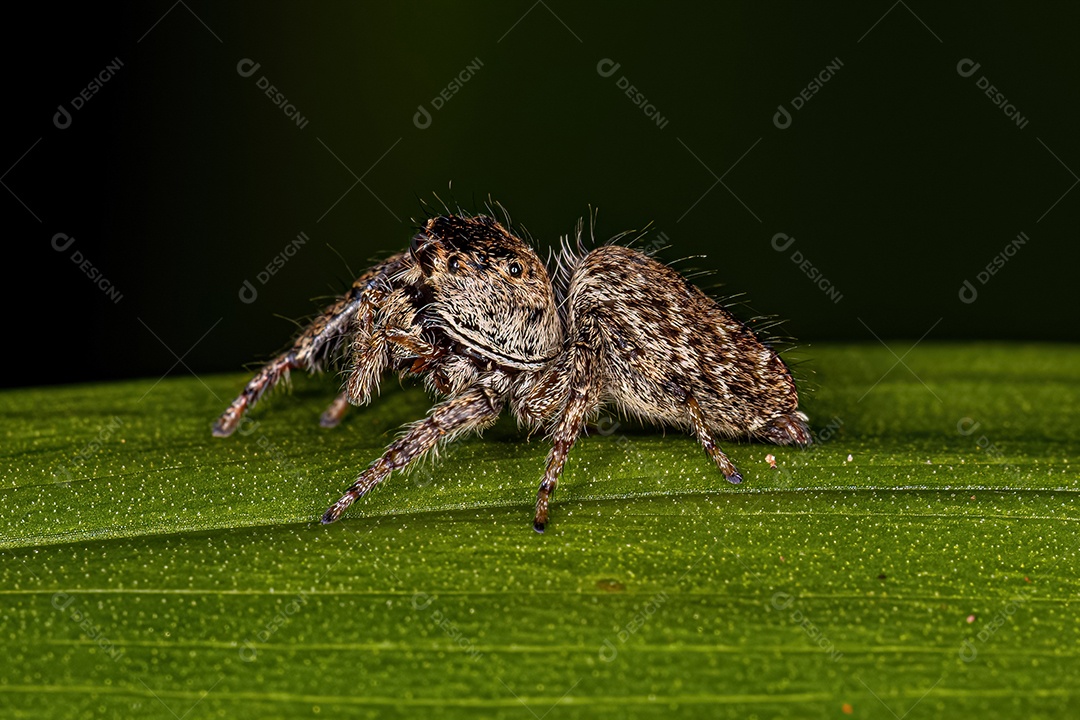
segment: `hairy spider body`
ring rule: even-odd
[[[323,516],[323,523],[334,522],[358,497],[442,443],[493,424],[507,404],[521,424],[548,431],[553,442],[537,497],[533,528],[542,533],[548,521],[549,502],[570,451],[588,419],[607,403],[644,421],[681,428],[694,434],[729,482],[738,483],[743,478],[717,444],[717,438],[749,438],[780,444],[806,445],[811,439],[789,370],[777,354],[729,312],[671,268],[632,248],[609,244],[584,253],[578,236],[578,252],[566,247],[559,259],[558,294],[549,271],[529,245],[488,216],[448,215],[427,220],[405,253],[395,255],[365,272],[343,296],[316,318],[287,351],[265,365],[214,425],[214,436],[228,436],[237,428],[246,410],[292,369],[317,371],[344,355],[347,374],[345,390],[322,416],[323,426],[336,426],[349,404],[367,404],[387,371],[422,377],[429,390],[443,399],[425,418],[410,425]]]

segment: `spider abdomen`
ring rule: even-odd
[[[574,266],[568,293],[568,336],[597,347],[597,381],[603,385],[599,394],[628,414],[661,424],[688,427],[687,397],[694,397],[710,429],[727,437],[769,437],[769,427],[777,420],[797,412],[798,397],[789,371],[777,353],[734,316],[672,268],[635,249],[611,244],[591,251]]]

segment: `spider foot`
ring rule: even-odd
[[[332,506],[325,512],[321,519],[321,523],[325,525],[337,521],[352,504],[353,504],[360,494],[350,489]]]
[[[243,410],[239,409],[234,406],[230,406],[215,422],[212,428],[212,436],[222,438],[227,437],[233,434],[238,426],[243,414]]]
[[[324,428],[330,429],[338,426],[342,420],[349,406],[346,396],[347,395],[343,394],[338,396],[322,414],[320,418],[320,426]]]

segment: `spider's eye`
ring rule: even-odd
[[[487,260],[487,255],[482,252],[476,254],[476,259],[478,264],[482,265],[486,264]]]
[[[455,273],[459,271],[461,266],[461,261],[459,256],[454,255],[449,258],[447,265],[448,269],[451,273]]]
[[[521,265],[516,261],[512,261],[509,265],[508,270],[511,276],[516,278],[521,276],[523,271]]]

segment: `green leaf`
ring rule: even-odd
[[[204,717],[329,716],[668,717],[675,714],[730,717],[1065,717],[1077,714],[1078,701],[1077,522],[1080,348],[1065,345],[922,345],[901,358],[880,346],[825,346],[803,349],[804,407],[820,442],[808,450],[729,442],[723,446],[747,480],[730,486],[689,436],[604,420],[573,449],[545,536],[531,531],[532,506],[548,445],[541,436],[528,441],[509,417],[480,437],[461,441],[409,475],[396,475],[333,526],[319,526],[318,517],[404,424],[423,415],[431,403],[420,390],[390,382],[372,407],[353,409],[336,431],[318,428],[318,416],[337,386],[328,378],[298,378],[296,392],[264,399],[241,436],[211,439],[210,424],[244,384],[241,375],[8,391],[2,394],[0,579],[5,653],[0,660],[0,717]]]

